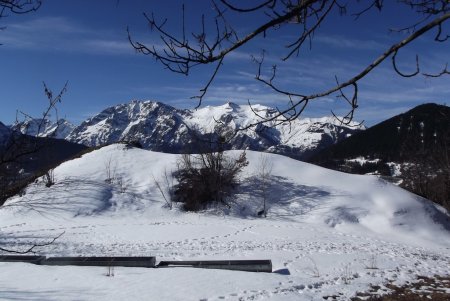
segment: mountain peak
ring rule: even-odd
[[[234,110],[237,109],[241,108],[240,107],[239,105],[230,101],[228,101],[225,105],[225,106]]]

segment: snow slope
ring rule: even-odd
[[[23,196],[12,198],[0,211],[0,246],[22,248],[33,242],[41,242],[65,232],[54,244],[38,250],[41,255],[76,255],[157,256],[157,260],[224,259],[272,259],[274,274],[183,268],[153,269],[116,267],[114,277],[106,277],[106,269],[99,267],[63,267],[37,266],[21,263],[0,263],[0,299],[11,300],[247,300],[322,300],[327,296],[335,295],[337,300],[347,300],[358,291],[366,291],[371,283],[383,286],[388,280],[401,284],[413,280],[418,275],[448,275],[450,259],[450,225],[448,213],[430,202],[372,176],[362,176],[339,173],[277,155],[268,155],[273,164],[270,188],[268,218],[257,218],[255,213],[262,208],[257,175],[261,153],[248,151],[247,155],[250,163],[241,176],[241,186],[230,208],[215,208],[199,213],[184,213],[176,208],[169,211],[155,185],[153,176],[161,182],[165,170],[172,171],[175,167],[178,156],[130,148],[123,145],[111,145],[64,163],[55,169],[56,184],[48,189],[39,181],[29,186]],[[105,181],[109,176],[115,179],[111,185]],[[228,155],[237,156],[238,151],[229,151]]]

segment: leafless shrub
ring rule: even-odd
[[[267,210],[268,212],[267,203],[269,195],[268,194],[269,190],[270,178],[272,171],[273,167],[273,163],[270,159],[268,155],[264,153],[261,153],[258,167],[257,176],[260,182],[259,189],[261,194],[262,200],[263,209],[257,213],[262,216],[267,217]]]
[[[367,260],[363,260],[363,262],[364,268],[369,269],[378,269],[377,260],[377,259],[376,255],[372,254]]]
[[[163,184],[162,184],[153,176],[154,181],[157,188],[166,202],[166,204],[170,210],[173,208],[173,204],[172,199],[173,201],[174,187],[174,179],[172,175],[174,173],[168,173],[166,168],[162,176],[163,180]]]
[[[225,155],[223,151],[218,151],[195,155],[187,154],[182,155],[178,164],[178,169],[175,173],[175,177],[179,182],[174,188],[174,200],[184,204],[184,209],[190,211],[197,211],[205,208],[210,204],[222,204],[229,207],[226,200],[230,195],[233,189],[237,186],[238,182],[237,176],[248,163],[245,151],[240,154],[237,158],[232,158]]]
[[[342,272],[341,278],[344,284],[348,285],[353,278],[354,278],[352,274],[351,267],[350,263],[348,263],[344,265]]]
[[[112,184],[116,179],[117,164],[116,161],[114,161],[112,157],[109,157],[104,163],[106,179],[105,180],[106,183]]]

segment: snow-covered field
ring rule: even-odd
[[[102,267],[40,266],[23,263],[0,263],[0,300],[313,300],[322,300],[328,296],[335,296],[335,300],[347,300],[358,291],[367,291],[371,285],[382,285],[391,281],[398,284],[413,280],[418,276],[448,275],[450,264],[450,224],[448,213],[429,202],[375,177],[343,174],[276,155],[268,155],[273,164],[270,186],[270,208],[267,218],[256,218],[256,212],[262,208],[257,177],[261,154],[247,151],[250,164],[241,176],[242,183],[230,209],[217,208],[198,213],[185,213],[176,208],[169,210],[155,185],[154,177],[162,182],[165,169],[169,172],[175,168],[178,156],[130,148],[120,145],[111,145],[63,164],[55,169],[56,184],[48,188],[40,181],[28,187],[25,194],[10,200],[0,211],[0,247],[23,249],[35,242],[44,242],[64,232],[54,244],[37,250],[39,255],[90,256],[155,256],[160,260],[245,259],[272,259],[274,273],[263,273],[185,268],[162,268],[156,269],[115,267],[115,277],[106,277],[107,269]],[[114,180],[112,184],[105,182],[109,174]],[[227,152],[235,156],[239,152]]]

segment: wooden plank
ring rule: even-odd
[[[77,266],[113,266],[136,267],[144,267],[151,268],[156,267],[160,268],[171,267],[186,267],[212,269],[218,269],[233,270],[253,272],[272,272],[272,264],[271,260],[213,260],[191,261],[161,261],[157,266],[155,257],[73,257],[52,257],[38,256],[16,255],[5,255],[0,257],[0,262],[26,262],[36,264],[62,266],[72,265]]]
[[[39,263],[47,257],[44,256],[24,255],[4,255],[0,256],[0,262],[26,262],[28,263],[41,264]]]
[[[145,267],[150,268],[155,267],[156,260],[155,257],[49,257],[42,261],[41,264],[46,265],[55,265],[62,266],[66,265],[83,266],[113,266],[136,267]]]
[[[171,267],[191,267],[195,268],[216,269],[237,270],[241,271],[256,272],[265,272],[272,273],[272,265],[271,260],[205,260],[203,261],[161,261],[157,266],[158,268]]]

